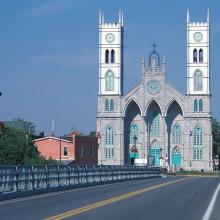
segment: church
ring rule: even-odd
[[[187,53],[186,76],[187,91],[184,95],[166,81],[166,76],[169,72],[166,67],[166,61],[165,57],[161,58],[154,45],[153,51],[141,61],[141,80],[139,84],[126,93],[124,93],[123,84],[123,80],[126,75],[124,72],[124,33],[123,14],[119,11],[119,17],[117,22],[111,23],[106,23],[104,19],[104,13],[100,11],[99,20],[99,79],[98,102],[97,125],[97,133],[99,136],[98,163],[105,165],[147,165],[165,167],[169,169],[200,170],[212,170],[212,142],[211,111],[210,72],[210,31],[209,10],[207,14],[206,22],[197,22],[191,21],[189,13],[187,10],[187,28],[186,32],[187,40]]]

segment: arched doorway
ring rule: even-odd
[[[138,104],[133,100],[128,104],[125,111],[124,126],[124,158],[125,164],[134,165],[135,163],[135,159],[139,159],[140,157],[141,139],[140,135],[141,123],[142,125],[141,111]]]
[[[151,144],[149,154],[149,163],[152,165],[156,166],[160,166],[160,162],[161,154],[162,149],[161,148],[158,141],[156,140],[154,140]]]
[[[162,134],[162,113],[161,109],[159,105],[155,100],[151,100],[146,110],[146,116],[145,120],[146,124],[146,139],[148,160],[148,164],[156,166],[160,166],[160,158],[162,155],[162,149],[165,149],[162,145],[163,141]],[[158,144],[161,143],[161,145]]]
[[[173,100],[168,106],[166,113],[166,117],[167,135],[167,148],[168,164],[173,166],[175,161],[176,166],[181,166],[181,159],[180,148],[183,147],[182,143],[184,128],[184,120],[183,111],[179,103],[175,100]],[[171,149],[175,149],[172,152]],[[178,148],[175,147],[178,146]],[[174,163],[173,161],[174,158]]]
[[[173,150],[172,155],[172,165],[176,167],[179,166],[177,167],[181,166],[181,155],[179,147],[175,147]]]

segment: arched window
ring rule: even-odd
[[[112,48],[111,53],[111,63],[115,63],[115,52]]]
[[[203,79],[202,72],[198,69],[197,69],[194,74],[194,90],[197,91],[202,91],[203,87]]]
[[[193,52],[193,62],[197,62],[197,49],[194,49]]]
[[[110,111],[113,112],[114,110],[114,100],[112,98],[110,101]]]
[[[105,132],[105,158],[108,159],[114,159],[114,144],[113,129],[111,126],[107,126]]]
[[[194,141],[193,139],[194,146],[194,159],[197,160],[201,160],[202,158],[202,131],[201,127],[197,125],[194,129]]]
[[[109,110],[109,100],[107,98],[105,101],[105,111],[108,112]]]
[[[202,112],[203,110],[203,100],[201,98],[199,101],[199,111]]]
[[[201,48],[199,51],[199,62],[203,62],[203,50]]]
[[[137,124],[133,123],[130,125],[130,144],[134,144],[135,140],[135,136],[136,137],[136,141],[140,140],[139,139],[139,130]]]
[[[114,91],[114,74],[110,69],[106,74],[105,79],[105,83],[106,91]]]
[[[108,48],[105,52],[105,63],[109,63],[109,51]]]
[[[153,118],[151,126],[151,136],[156,137],[158,137],[160,134],[160,116],[159,112],[155,112],[152,116]]]
[[[198,110],[198,102],[196,98],[194,101],[194,112],[197,112]]]
[[[180,144],[181,140],[181,129],[179,124],[175,124],[172,128],[172,143],[175,144]]]

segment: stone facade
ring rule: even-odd
[[[166,62],[165,58],[161,61],[159,54],[154,49],[147,59],[142,58],[142,78],[140,83],[126,94],[123,94],[123,15],[119,12],[119,21],[113,25],[105,23],[103,13],[101,13],[99,23],[99,88],[98,103],[97,130],[101,135],[98,154],[98,164],[115,165],[133,164],[139,162],[151,164],[151,165],[176,168],[181,168],[189,170],[212,170],[212,144],[211,121],[211,111],[210,107],[211,97],[209,85],[210,81],[209,72],[209,14],[206,22],[196,23],[190,21],[188,12],[187,16],[187,94],[184,95],[166,81]],[[114,50],[113,56],[120,57],[120,59],[112,57],[114,62],[110,62],[108,56],[112,56],[108,51]]]

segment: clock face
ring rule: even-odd
[[[158,81],[154,80],[150,80],[152,81],[149,81],[147,85],[147,89],[149,93],[154,95],[155,94],[159,93],[160,91],[160,83],[159,85]]]
[[[107,42],[110,43],[114,42],[115,38],[113,34],[111,33],[106,34],[106,38],[105,36]]]
[[[202,41],[203,37],[202,33],[200,32],[195,32],[193,36],[195,41],[198,42]]]

